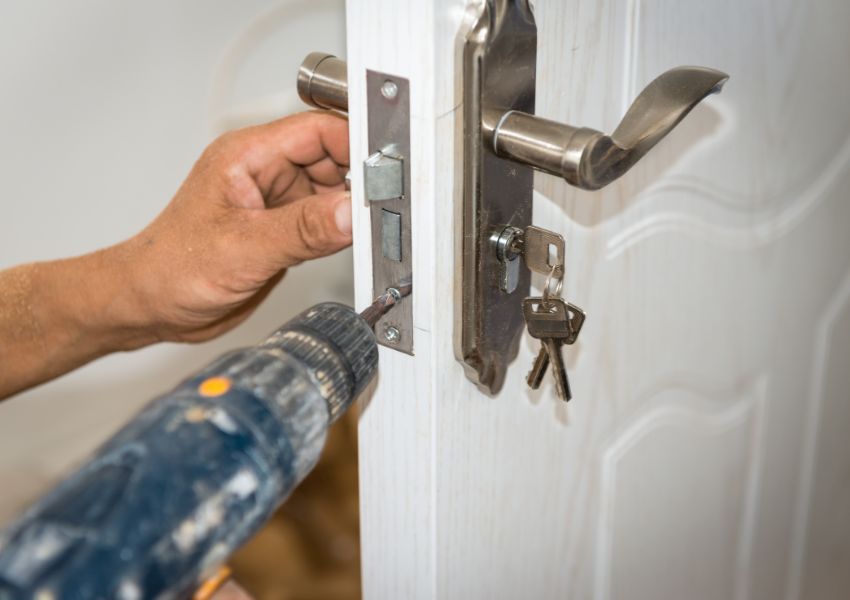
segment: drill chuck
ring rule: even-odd
[[[317,463],[328,429],[375,376],[378,360],[377,344],[370,324],[349,307],[329,302],[304,311],[256,347],[230,352],[151,403],[96,452],[93,458],[29,510],[0,536],[0,599],[9,598],[183,598],[255,532]]]
[[[335,421],[348,407],[353,398],[357,397],[374,376],[378,360],[375,336],[370,325],[359,315],[350,308],[334,303],[324,303],[311,308],[270,336],[260,347],[284,352],[300,361],[311,372],[328,407],[331,422]]]

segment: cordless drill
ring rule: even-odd
[[[328,429],[376,375],[378,352],[373,327],[378,318],[410,291],[409,285],[391,289],[361,314],[339,303],[321,303],[297,316],[257,346],[228,353],[153,402],[94,453],[93,458],[32,507],[0,536],[0,599],[102,599],[186,598],[260,527],[317,463]]]

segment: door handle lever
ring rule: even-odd
[[[515,110],[499,114],[487,110],[483,116],[483,131],[485,139],[497,155],[564,178],[569,183],[582,189],[595,190],[604,187],[625,173],[657,143],[665,136],[706,96],[719,91],[729,76],[720,71],[701,67],[677,67],[663,73],[645,87],[629,108],[619,125],[610,136],[593,129],[567,125]]]

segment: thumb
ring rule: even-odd
[[[265,210],[263,219],[270,229],[266,238],[272,247],[268,249],[273,252],[279,262],[278,268],[283,269],[301,262],[335,253],[351,244],[351,196],[349,192],[332,192],[305,197],[282,206]]]

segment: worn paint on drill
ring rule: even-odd
[[[40,595],[53,598],[177,598],[193,588],[201,577],[221,563],[264,522],[287,494],[312,469],[323,447],[328,417],[327,405],[303,367],[284,353],[270,348],[260,355],[237,352],[218,361],[204,374],[188,381],[167,397],[155,402],[99,450],[92,462],[26,513],[22,520],[4,535],[0,557],[0,598],[31,598]],[[237,384],[224,395],[207,399],[196,393],[199,383],[212,374],[227,376]],[[263,389],[283,380],[285,389],[271,397],[298,401],[264,401]],[[136,549],[153,548],[141,557]],[[191,486],[180,486],[179,481],[192,481]]]

